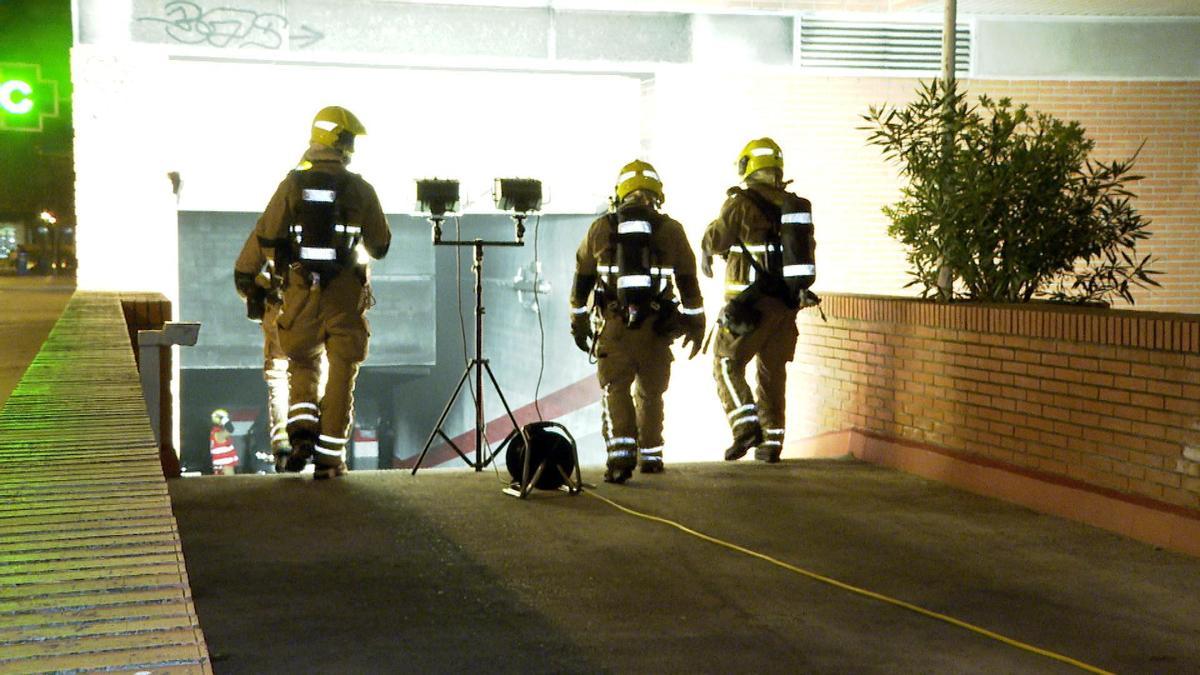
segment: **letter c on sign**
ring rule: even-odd
[[[18,80],[10,80],[0,84],[0,107],[9,113],[18,115],[29,113],[33,109],[32,88],[28,83]],[[18,95],[23,96],[18,101]]]

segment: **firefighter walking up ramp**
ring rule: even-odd
[[[193,605],[178,534],[140,386],[120,294],[76,292],[0,414],[0,673],[95,670],[211,672],[208,654]]]

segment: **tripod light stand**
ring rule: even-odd
[[[478,472],[492,462],[499,450],[488,456],[484,454],[485,427],[483,377],[486,373],[515,429],[521,429],[502,391],[488,360],[483,357],[483,318],[486,311],[483,301],[482,285],[484,246],[524,247],[524,222],[529,212],[540,207],[540,182],[526,179],[498,179],[495,194],[496,204],[505,210],[514,209],[515,236],[513,241],[501,241],[476,239],[450,240],[442,239],[441,224],[444,220],[446,200],[432,204],[421,198],[423,184],[452,181],[418,181],[418,202],[430,206],[433,242],[434,246],[472,246],[475,301],[475,353],[465,369],[412,469],[413,475],[417,472],[436,438],[440,436],[458,455],[461,459]],[[474,460],[463,452],[445,432],[443,426],[464,385],[474,373],[475,439]],[[457,182],[453,182],[454,196],[451,205],[457,205]]]

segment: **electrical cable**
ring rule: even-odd
[[[539,421],[546,421],[540,408],[540,387],[543,379],[545,364],[545,337],[543,317],[541,312],[539,287],[540,279],[539,239],[540,225],[540,214],[535,218],[534,231],[534,261],[533,290],[535,313],[538,319],[539,335],[539,352],[540,358],[538,375],[534,395],[534,405]]]
[[[629,515],[669,526],[702,540],[767,562],[810,579],[871,599],[902,608],[933,619],[938,620],[1000,642],[1009,646],[1073,666],[1087,672],[1103,675],[1115,675],[1108,671],[1061,654],[1025,643],[945,614],[926,609],[920,606],[865,589],[792,565],[767,555],[697,531],[669,519],[637,511],[591,491],[586,493]]]

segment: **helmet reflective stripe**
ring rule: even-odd
[[[645,190],[652,193],[660,204],[664,199],[662,183],[659,175],[652,165],[646,162],[636,160],[622,167],[618,175],[617,185],[615,189],[617,201],[622,203],[629,194],[639,190]]]
[[[744,179],[759,170],[769,168],[775,168],[782,171],[784,163],[783,155],[777,143],[770,138],[765,137],[749,141],[739,155],[737,165],[740,176]]]
[[[300,247],[300,258],[306,260],[324,260],[331,261],[336,260],[337,253],[335,248],[317,247]]]
[[[333,190],[313,189],[304,189],[302,192],[302,200],[311,202],[334,203],[336,194]]]
[[[783,269],[783,276],[786,277],[809,276],[815,276],[815,265],[811,264],[796,264],[794,265],[786,265]]]
[[[812,214],[809,212],[797,212],[793,213],[783,213],[781,219],[781,223],[786,224],[812,224]]]
[[[618,182],[623,182],[636,177],[639,175],[656,180],[661,180],[656,171],[652,169],[640,169],[642,170],[627,171],[621,174],[618,179]]]
[[[618,234],[642,233],[647,234],[651,234],[651,226],[649,222],[641,220],[631,220],[619,223],[618,228]]]
[[[328,106],[318,111],[313,120],[311,127],[310,142],[333,147],[339,142],[341,134],[347,133],[353,136],[366,135],[366,129],[353,113],[339,106]]]
[[[651,287],[652,284],[650,275],[630,275],[620,277],[617,281],[617,285],[618,289],[627,288],[640,288]]]

